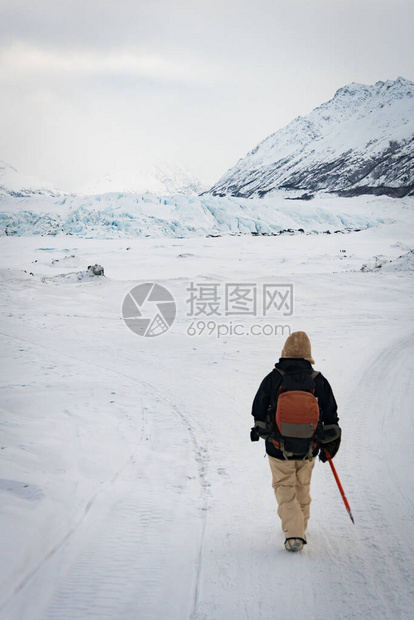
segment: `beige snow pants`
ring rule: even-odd
[[[280,460],[268,455],[272,476],[272,484],[278,505],[278,514],[282,523],[282,528],[286,538],[302,538],[306,543],[306,538],[305,534],[309,517],[311,500],[310,493],[310,485],[312,473],[315,461],[310,461]]]

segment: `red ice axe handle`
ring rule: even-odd
[[[324,449],[326,455],[333,474],[344,503],[347,511],[352,522],[355,523],[351,510],[349,503],[347,499],[343,488],[338,476],[336,469],[334,465],[331,457],[327,449]]]

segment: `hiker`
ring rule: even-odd
[[[251,430],[251,441],[257,441],[261,436],[266,442],[266,449],[272,474],[272,483],[278,506],[278,512],[285,537],[285,548],[289,551],[300,551],[306,543],[306,532],[311,503],[310,490],[311,475],[318,452],[321,462],[327,462],[325,448],[332,459],[340,448],[341,430],[338,425],[337,406],[332,390],[328,382],[322,374],[313,370],[314,361],[312,357],[310,340],[305,332],[299,331],[291,334],[287,339],[283,348],[280,359],[271,373],[264,378],[253,401],[252,414],[256,423]]]

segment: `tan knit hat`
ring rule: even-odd
[[[307,360],[312,364],[315,363],[311,353],[311,344],[309,338],[305,332],[301,331],[297,331],[292,333],[287,339],[284,346],[281,354],[281,358],[303,358]]]

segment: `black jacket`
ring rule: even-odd
[[[269,408],[273,414],[276,410],[277,398],[282,378],[281,374],[275,369],[264,378],[253,401],[252,414],[256,421],[266,422],[267,413]],[[330,384],[320,372],[314,379],[315,395],[318,399],[320,411],[320,420],[324,425],[338,424],[337,405]],[[292,358],[281,358],[275,366],[286,372],[299,371],[303,369],[304,373],[310,373],[314,371],[310,362],[304,359]],[[270,439],[266,439],[266,450],[267,454],[275,458],[284,459],[283,453],[275,447],[273,443]],[[318,450],[314,450],[314,456],[317,456]]]

